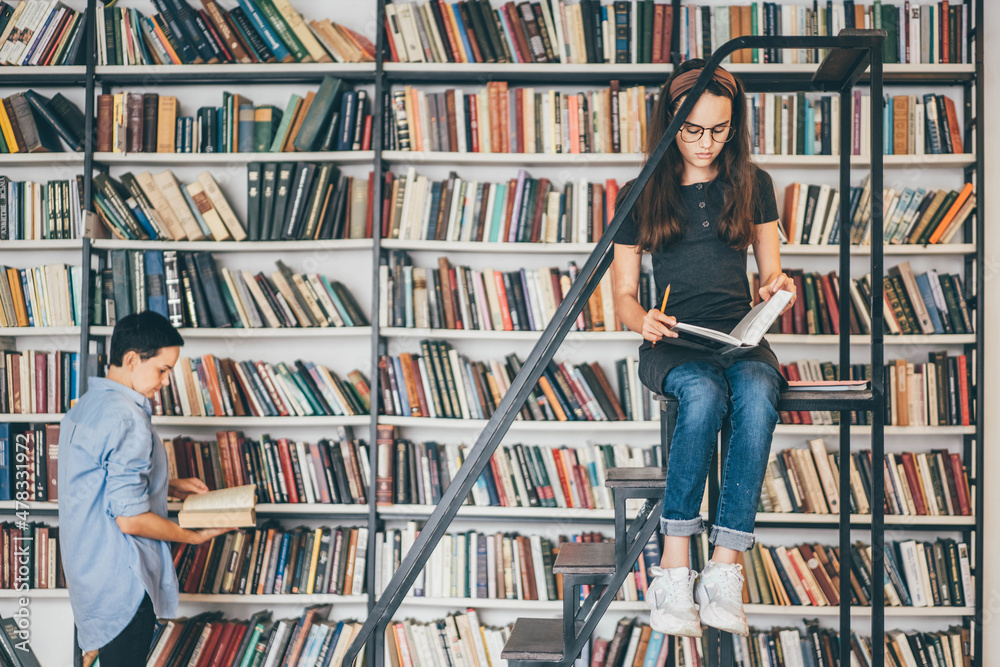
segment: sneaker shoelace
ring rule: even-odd
[[[655,566],[650,569],[654,579],[648,590],[647,601],[652,611],[663,608],[664,603],[669,600],[675,603],[670,609],[672,614],[682,619],[694,619],[693,606],[694,606],[690,576],[682,578],[674,578],[667,575],[666,571]]]

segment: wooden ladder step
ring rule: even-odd
[[[518,618],[515,622],[514,627],[501,653],[501,658],[511,661],[546,662],[558,663],[563,660],[564,648],[562,619]]]
[[[553,565],[553,573],[567,575],[613,575],[616,569],[615,556],[615,544],[610,542],[600,542],[596,543],[563,543]]]
[[[650,488],[661,489],[665,488],[666,476],[666,469],[657,467],[617,467],[607,469],[606,480],[606,486],[610,488]]]

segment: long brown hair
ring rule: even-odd
[[[724,202],[718,226],[718,236],[727,245],[738,250],[748,248],[754,240],[753,212],[757,194],[756,172],[750,160],[750,134],[744,87],[736,77],[735,95],[713,78],[704,92],[730,99],[732,103],[731,125],[735,134],[724,146],[716,159],[718,172],[714,185],[722,187]],[[680,217],[685,210],[680,188],[685,163],[675,142],[669,147],[665,156],[657,166],[649,182],[637,199],[635,215],[638,230],[637,245],[639,249],[653,252],[679,240],[683,235]],[[705,60],[692,58],[681,64],[662,87],[647,127],[646,146],[647,157],[653,152],[683,101],[685,93],[671,100],[669,90],[674,79],[685,72],[704,68]]]

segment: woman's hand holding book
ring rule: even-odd
[[[769,284],[760,287],[759,292],[760,298],[764,301],[768,301],[772,295],[782,290],[791,292],[793,296],[782,312],[783,313],[793,307],[797,297],[795,285],[793,279],[784,273],[780,273],[771,280]]]

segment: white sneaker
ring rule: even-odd
[[[693,586],[697,573],[686,567],[663,569],[654,566],[649,569],[654,578],[647,590],[646,600],[651,609],[650,624],[653,630],[669,635],[699,637],[703,634],[693,596]]]
[[[743,574],[741,564],[722,564],[710,561],[699,576],[694,589],[694,595],[699,605],[701,622],[708,626],[739,635],[749,636],[749,629],[742,601]]]

